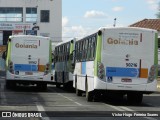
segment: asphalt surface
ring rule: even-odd
[[[136,120],[160,120],[160,96],[159,92],[155,93],[156,94],[144,95],[142,104],[138,105],[128,103],[126,99],[126,95],[123,99],[117,97],[100,99],[99,102],[87,102],[84,94],[80,97],[76,96],[75,91],[67,91],[62,88],[57,88],[53,85],[48,85],[47,91],[43,91],[34,86],[17,86],[16,88],[8,89],[5,88],[5,80],[4,76],[5,72],[0,72],[0,120],[107,120],[129,120],[127,119]],[[7,114],[3,112],[11,112],[11,117],[6,117],[2,117],[2,111],[4,116]],[[37,113],[37,117],[33,117],[32,113]],[[141,116],[145,114],[147,116]]]

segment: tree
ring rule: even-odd
[[[156,17],[159,18],[160,18],[160,1],[158,4],[158,12],[156,13]]]

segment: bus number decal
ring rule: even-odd
[[[126,67],[137,67],[138,66],[137,63],[126,63]]]
[[[37,64],[37,61],[29,61],[29,64]]]

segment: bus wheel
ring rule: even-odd
[[[12,81],[6,80],[6,87],[7,89],[14,88],[16,85],[16,83]]]
[[[47,84],[45,82],[42,86],[43,91],[44,90],[47,90]]]
[[[86,88],[86,98],[88,102],[92,102],[93,100],[93,91],[90,91],[89,93],[88,88],[88,84],[86,80],[86,86],[85,84]]]
[[[69,91],[73,91],[73,81],[68,81],[70,82],[65,83],[63,86],[65,90]]]
[[[56,87],[59,88],[60,88],[60,83],[56,83]]]
[[[46,90],[47,88],[47,83],[38,83],[37,86],[38,89],[42,90]]]
[[[142,103],[143,95],[142,93],[132,92],[134,93],[130,92],[132,93],[127,93],[127,101],[132,104],[141,104]]]
[[[8,89],[12,87],[12,85],[10,81],[6,80],[6,88]]]

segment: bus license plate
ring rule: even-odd
[[[124,78],[120,81],[125,82],[132,82],[132,79]]]
[[[33,75],[33,72],[25,72],[25,75]]]

